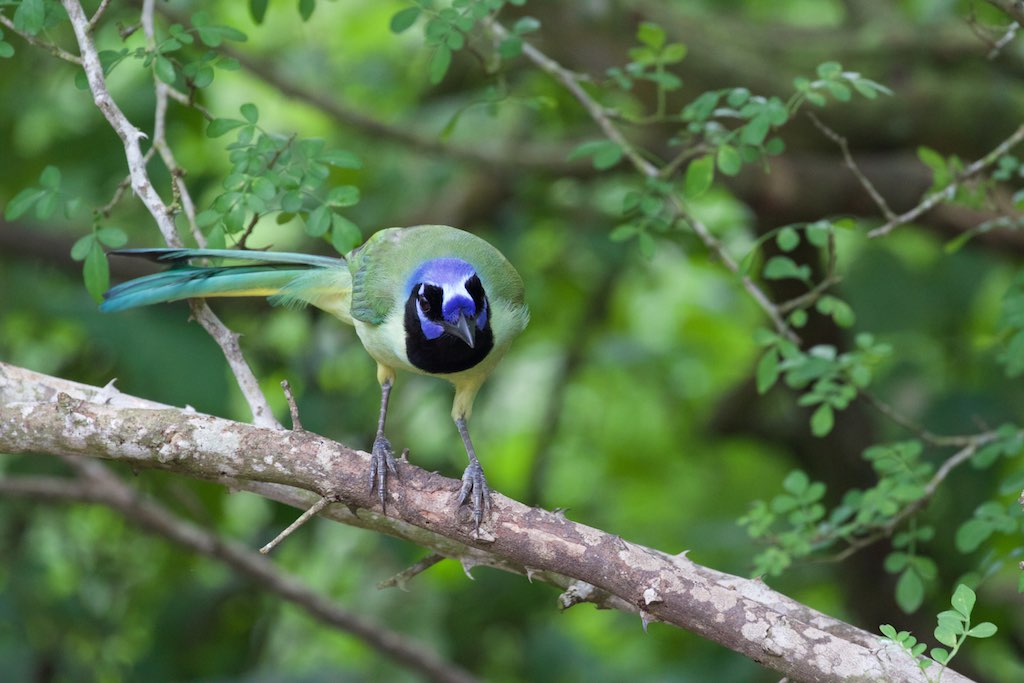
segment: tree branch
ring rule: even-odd
[[[944,187],[926,195],[917,205],[905,212],[891,218],[883,225],[868,232],[868,238],[877,238],[888,234],[898,227],[915,220],[941,203],[953,198],[957,190],[963,182],[977,175],[996,162],[1024,139],[1024,125],[1021,125],[1008,137],[984,156],[969,165]]]
[[[155,189],[148,175],[146,156],[142,153],[140,141],[147,136],[128,120],[108,91],[98,52],[92,38],[92,28],[78,0],[61,0],[70,19],[79,47],[82,63],[95,104],[122,141],[131,179],[131,187],[155,220],[168,246],[183,246],[173,221],[171,208],[165,204]],[[259,426],[280,428],[254,374],[242,355],[236,335],[227,328],[203,301],[190,301],[194,317],[220,346],[233,372],[252,413],[253,422]]]
[[[440,537],[444,555],[459,557],[459,547],[471,549],[471,562],[511,567],[534,578],[566,585],[581,580],[640,612],[645,621],[662,621],[702,635],[797,680],[832,681],[871,680],[926,681],[915,662],[897,646],[778,594],[760,580],[743,579],[702,566],[681,555],[670,555],[494,494],[492,513],[478,539],[468,516],[453,515],[460,482],[400,462],[400,477],[389,483],[388,517],[375,512],[376,496],[364,485],[369,456],[309,432],[282,432],[177,409],[127,407],[135,400],[116,391],[85,387],[0,363],[0,451],[104,458],[226,483],[296,487],[338,500],[357,509],[346,513],[396,536],[408,531],[414,538]],[[949,671],[948,681],[968,680]]]
[[[477,679],[456,665],[444,661],[405,636],[362,618],[322,596],[278,568],[270,561],[238,543],[220,537],[175,515],[154,501],[145,498],[96,461],[84,459],[67,459],[80,476],[77,480],[29,476],[0,478],[0,495],[26,497],[33,499],[102,504],[122,513],[126,519],[146,530],[159,535],[198,554],[220,562],[253,581],[264,590],[295,604],[317,620],[357,638],[390,659],[436,683],[473,683]]]
[[[582,87],[579,75],[567,69],[532,45],[524,41],[522,49],[524,56],[568,90],[582,106],[608,139],[618,145],[623,154],[635,169],[646,178],[655,179],[665,178],[665,170],[675,171],[671,166],[661,169],[643,157],[635,147],[614,124],[607,110],[602,106]],[[738,264],[728,253],[722,244],[706,225],[690,212],[677,195],[670,196],[670,205],[676,217],[687,224],[716,258],[731,272],[738,277],[743,287],[768,317],[778,333],[794,343],[799,343],[799,337],[785,321],[779,309],[756,283],[742,271]],[[496,43],[509,37],[507,29],[497,22],[490,22],[489,27]]]

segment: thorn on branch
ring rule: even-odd
[[[432,553],[416,563],[401,572],[386,580],[382,581],[377,584],[377,589],[383,589],[396,587],[403,591],[408,591],[407,587],[408,581],[446,558],[442,555],[438,553]]]
[[[260,553],[266,555],[284,540],[334,501],[326,497],[322,497],[316,503],[273,539],[259,550]]]
[[[295,400],[288,380],[281,380],[281,386],[288,404],[290,412],[292,431],[298,432],[302,432],[306,431],[303,427],[300,420],[298,407]]]

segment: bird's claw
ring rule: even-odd
[[[392,447],[388,439],[382,434],[378,434],[374,442],[371,453],[371,463],[369,477],[369,488],[371,492],[377,489],[382,511],[386,511],[386,485],[388,472],[398,476],[397,468]]]
[[[491,502],[491,493],[482,469],[478,462],[472,462],[466,469],[462,478],[462,485],[459,493],[458,502],[459,507],[469,503],[475,527],[475,531],[479,535],[480,526],[483,518],[490,512]]]

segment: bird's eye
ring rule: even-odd
[[[431,309],[430,302],[424,294],[418,295],[418,300],[421,310],[424,315],[429,315]]]

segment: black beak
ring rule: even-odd
[[[475,344],[475,316],[467,318],[464,313],[460,313],[458,320],[454,324],[443,320],[442,325],[446,332],[464,341],[470,348],[474,348]]]

